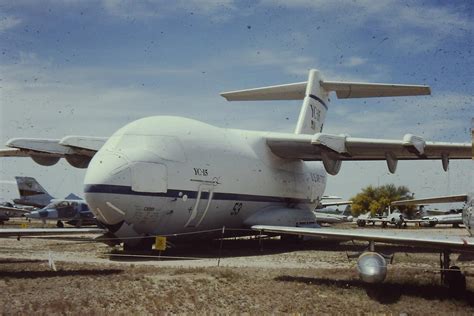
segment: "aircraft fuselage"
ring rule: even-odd
[[[273,220],[281,221],[281,225],[289,225],[293,222],[307,224],[314,220],[313,210],[323,194],[326,183],[326,174],[321,163],[281,159],[274,155],[266,145],[265,136],[275,133],[220,128],[190,119],[175,117],[156,116],[146,118],[130,123],[116,132],[95,155],[89,165],[85,179],[85,199],[100,222],[105,223],[118,238],[149,235],[167,235],[215,229],[225,226],[229,228],[247,228],[269,214],[276,214]]]

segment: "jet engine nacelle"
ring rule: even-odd
[[[65,158],[69,164],[73,166],[74,167],[83,169],[88,167],[89,164],[91,160],[91,157],[83,156],[81,156],[67,155]]]
[[[31,157],[36,163],[41,165],[44,166],[51,166],[55,164],[59,161],[60,158],[58,157],[49,157],[33,155]]]
[[[387,272],[387,263],[385,259],[381,254],[374,252],[363,252],[359,257],[357,263],[357,267],[359,272],[359,276],[361,280],[367,283],[378,283],[383,282],[386,276]]]

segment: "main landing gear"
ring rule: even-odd
[[[464,274],[463,274],[458,266],[450,266],[450,256],[451,252],[448,250],[444,250],[440,255],[440,262],[441,280],[442,284],[446,286],[456,294],[463,293],[466,289],[466,278]]]

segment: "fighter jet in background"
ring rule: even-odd
[[[38,219],[44,222],[48,220],[57,221],[57,227],[64,227],[63,221],[71,225],[78,227],[85,225],[93,225],[97,224],[94,214],[90,210],[86,202],[76,195],[72,193],[63,199],[56,199],[47,192],[39,183],[35,178],[29,177],[16,177],[20,198],[13,201],[18,204],[24,204],[39,207],[42,209],[32,211],[25,214],[28,219]]]

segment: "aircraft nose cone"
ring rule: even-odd
[[[85,199],[91,210],[101,222],[111,225],[116,224],[124,220],[127,211],[121,209],[123,201],[120,192],[129,188],[131,184],[130,175],[130,170],[128,160],[122,154],[109,151],[99,151],[92,159],[87,170],[84,182]]]

